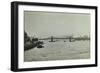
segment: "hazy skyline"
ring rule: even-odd
[[[28,34],[30,36],[45,37],[52,36],[56,36],[69,35],[73,35],[77,36],[84,35],[90,35],[90,14],[77,14],[67,13],[47,12],[30,11],[24,11],[24,20],[25,30]]]

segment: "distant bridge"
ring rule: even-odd
[[[53,42],[58,39],[62,39],[69,40],[71,42],[75,41],[76,40],[90,40],[90,37],[75,37],[71,36],[63,37],[64,38],[60,37],[56,37],[52,36],[51,37],[39,39],[40,40],[50,40],[50,42]]]
[[[40,40],[50,40],[50,42],[54,42],[56,38],[57,39],[68,39],[71,43],[74,38],[71,36],[70,36],[63,38],[59,37],[61,38],[51,36],[51,37],[39,39]]]

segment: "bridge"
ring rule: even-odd
[[[56,42],[54,41],[58,39],[62,39],[69,40],[71,43],[74,39],[73,36],[69,36],[65,37],[61,38],[63,37],[58,37],[50,36],[52,37],[43,38],[38,40],[50,40],[50,42]]]

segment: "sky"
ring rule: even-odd
[[[40,11],[42,12],[38,11],[24,11],[24,29],[27,33],[29,36],[40,37],[45,38],[43,37],[56,36],[63,36],[72,35],[76,36],[85,35],[90,35],[90,14],[85,14],[73,13],[69,13],[53,12],[44,12]]]

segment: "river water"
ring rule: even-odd
[[[24,52],[24,60],[25,62],[38,61],[42,61],[57,60],[69,60],[74,59],[72,60],[77,59],[86,59],[90,58],[90,41],[82,41],[68,42],[69,41],[64,42],[63,40],[55,42],[50,42],[47,40],[43,41],[44,43],[44,48],[35,48],[25,51]]]

